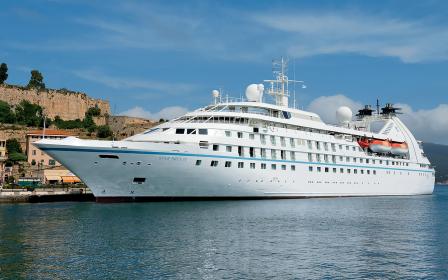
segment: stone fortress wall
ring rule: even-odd
[[[111,115],[109,101],[91,98],[84,93],[75,92],[60,90],[48,90],[40,91],[33,89],[26,89],[21,87],[6,85],[0,85],[0,100],[4,101],[14,106],[20,103],[22,100],[26,100],[32,103],[37,104],[44,108],[44,111],[47,116],[53,119],[57,116],[59,116],[64,120],[83,119],[88,108],[98,106],[101,110],[101,115]]]

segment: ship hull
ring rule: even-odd
[[[432,194],[434,186],[434,179],[432,172],[402,168],[368,167],[349,165],[300,161],[272,160],[256,158],[230,157],[215,155],[209,151],[189,150],[187,146],[175,149],[161,149],[161,145],[149,145],[143,150],[137,150],[110,148],[68,146],[41,144],[40,148],[59,161],[83,180],[92,191],[98,201],[106,202],[121,201],[187,200],[291,198],[358,196],[407,195]],[[332,173],[334,168],[339,169],[356,168],[370,170],[369,174]],[[225,161],[231,161],[231,167],[225,167]],[[238,168],[238,162],[243,162],[244,168]],[[262,163],[266,164],[266,169],[260,169]],[[212,161],[218,161],[217,166],[212,166]],[[271,169],[272,164],[276,164],[276,170]],[[255,163],[255,168],[251,168],[250,163]],[[321,167],[321,171],[317,173],[317,167]]]

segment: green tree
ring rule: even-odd
[[[0,66],[0,84],[2,84],[7,80],[8,76],[8,69],[7,64],[3,63]]]
[[[91,132],[95,131],[96,127],[96,125],[91,115],[87,115],[87,113],[83,121],[83,127],[89,131],[90,132]]]
[[[20,144],[17,138],[11,138],[6,140],[6,149],[8,154],[17,153],[22,153],[22,149]]]
[[[102,138],[107,138],[112,136],[113,134],[111,128],[107,125],[101,125],[103,126],[98,126],[97,133],[97,137]]]
[[[91,107],[87,110],[86,115],[88,115],[96,117],[101,115],[101,109],[97,106],[99,105],[95,105],[95,107]]]
[[[22,154],[24,153],[19,153],[15,152],[15,153],[8,154],[8,160],[13,162],[13,163],[21,161],[26,161],[27,159],[26,155]]]
[[[40,90],[45,89],[45,84],[43,81],[43,77],[41,73],[37,70],[32,70],[31,73],[31,77],[29,82],[27,86],[29,88],[34,88]]]
[[[33,104],[26,100],[23,100],[16,106],[15,111],[15,115],[18,123],[24,125],[37,127],[41,124],[43,116],[43,111],[42,107],[36,104]]]
[[[14,113],[11,108],[11,106],[7,103],[3,101],[0,101],[0,123],[15,123],[15,117]]]

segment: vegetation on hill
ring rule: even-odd
[[[30,80],[27,86],[27,88],[32,88],[40,90],[44,90],[45,88],[45,84],[43,81],[43,75],[37,70],[32,70]]]
[[[446,182],[448,179],[448,146],[444,145],[429,143],[424,143],[424,151],[431,163],[435,167],[436,173],[436,182]]]
[[[3,63],[0,66],[0,84],[2,84],[6,81],[8,77],[8,72],[7,74],[8,69],[7,64]]]
[[[13,139],[8,139],[6,142],[6,148],[8,155],[8,160],[7,165],[9,166],[13,164],[14,163],[21,161],[26,161],[27,158],[25,154],[24,155],[19,142],[16,138],[11,138]]]

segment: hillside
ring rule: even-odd
[[[444,182],[448,181],[448,146],[444,145],[428,143],[423,143],[425,153],[428,157],[432,165],[435,166],[436,172],[436,182]]]
[[[0,100],[14,106],[18,104],[23,100],[26,100],[33,104],[37,104],[44,108],[46,116],[53,119],[57,116],[64,120],[68,120],[83,119],[87,110],[92,107],[98,107],[101,111],[103,115],[110,115],[110,107],[109,102],[104,100],[91,98],[84,93],[70,91],[63,89],[59,90],[47,89],[42,90],[30,89],[18,86],[3,84],[5,85],[0,85]]]

